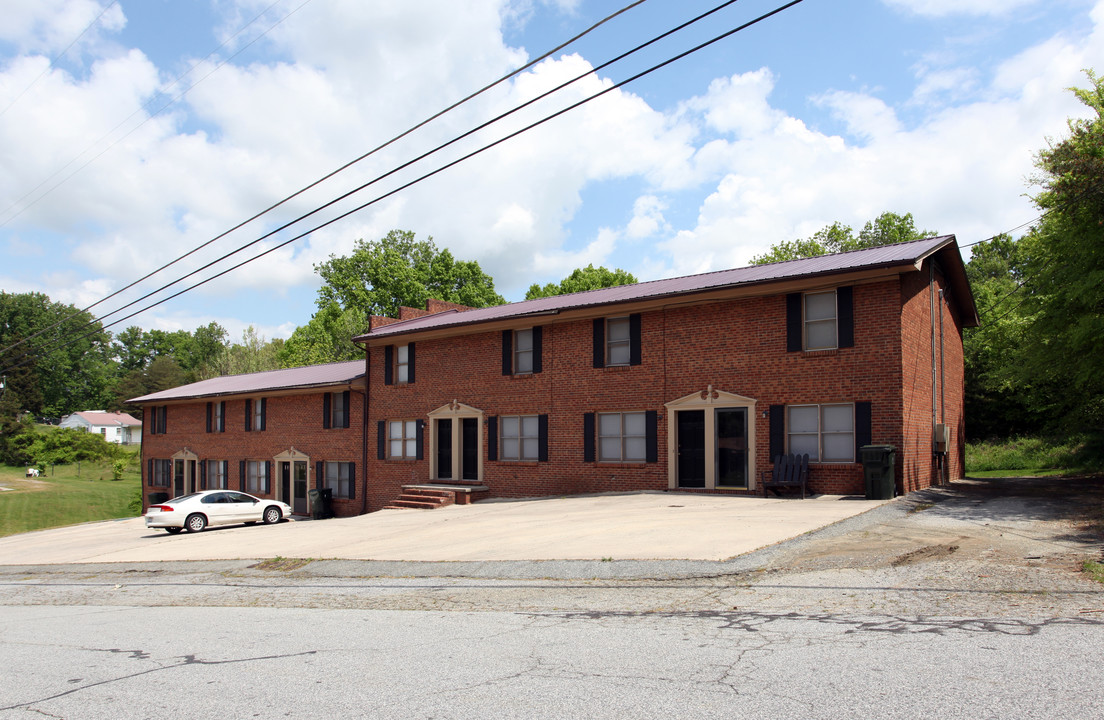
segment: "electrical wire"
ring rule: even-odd
[[[620,81],[501,138],[487,144],[394,189],[345,212],[222,271],[106,325],[95,331],[70,340],[58,347],[62,347],[91,336],[186,293],[343,219],[501,144],[622,87],[759,23],[803,2],[804,0],[791,1],[661,62],[624,80]],[[8,367],[5,372],[29,361]]]
[[[272,211],[371,156],[395,143],[451,111],[530,68],[624,13],[646,2],[645,0],[634,1],[602,19],[531,61],[499,78],[423,120],[417,124],[316,180],[306,186],[169,262],[103,298],[72,314],[60,321],[0,350],[0,356],[29,340],[119,295]],[[193,272],[134,301],[139,302],[195,274]],[[311,216],[313,212],[298,218],[289,225]],[[131,303],[113,312],[135,305]],[[269,234],[285,229],[287,224]],[[250,245],[266,238],[267,234]]]

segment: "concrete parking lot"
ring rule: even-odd
[[[278,525],[233,526],[209,529],[199,534],[173,535],[145,528],[142,518],[91,523],[0,538],[0,565],[26,565],[271,558],[276,557],[369,560],[442,561],[686,559],[691,560],[722,560],[756,550],[849,518],[886,503],[847,496],[819,496],[807,499],[738,497],[681,493],[644,492],[485,502],[432,510],[388,510],[357,517],[283,522]]]

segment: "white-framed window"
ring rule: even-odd
[[[353,462],[325,462],[325,487],[331,489],[334,498],[348,498],[353,497],[352,490]]]
[[[786,426],[789,452],[797,454],[809,454],[810,461],[823,462],[855,462],[855,437],[854,404],[840,404],[800,405],[787,406]]]
[[[631,361],[631,328],[630,317],[607,318],[605,335],[606,343],[606,366],[629,365]]]
[[[533,330],[529,329],[518,330],[513,333],[514,341],[513,356],[513,366],[514,374],[529,374],[533,372],[534,366],[534,353]]]
[[[206,477],[207,489],[227,489],[228,485],[227,472],[228,462],[224,460],[207,460]]]
[[[621,413],[597,413],[598,447],[598,461],[603,462],[645,462],[647,457],[646,412],[625,412]]]
[[[149,479],[149,485],[155,487],[169,487],[171,483],[172,464],[172,460],[166,459],[158,459],[156,460],[151,460],[151,476]]]
[[[246,465],[247,477],[246,491],[250,493],[261,494],[265,492],[265,461],[247,461]]]
[[[396,347],[395,364],[396,362],[396,381],[399,383],[408,383],[410,366],[409,361],[409,345],[401,345]]]
[[[539,415],[526,415],[524,416],[503,416],[500,420],[501,460],[538,461],[540,456],[539,421]]]
[[[388,424],[388,457],[392,459],[417,459],[417,420],[390,420]]]
[[[804,294],[804,316],[805,350],[811,350],[833,349],[837,347],[837,298],[835,290],[824,292],[808,293]]]
[[[331,411],[331,428],[345,428],[349,427],[348,417],[347,396],[344,392],[332,392],[331,397],[330,409]]]
[[[251,401],[250,406],[251,413],[250,430],[255,431],[259,431],[265,428],[266,414],[266,402],[265,398],[256,398]]]

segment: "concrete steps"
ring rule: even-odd
[[[454,504],[464,505],[469,504],[490,492],[488,487],[481,485],[468,485],[436,484],[403,485],[401,496],[381,509],[434,509]]]

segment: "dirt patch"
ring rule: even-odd
[[[312,562],[310,559],[294,558],[273,558],[248,566],[252,569],[272,571],[288,572],[302,568]]]
[[[934,545],[909,552],[902,555],[893,560],[890,564],[895,567],[941,558],[945,558],[959,549],[959,545]]]

